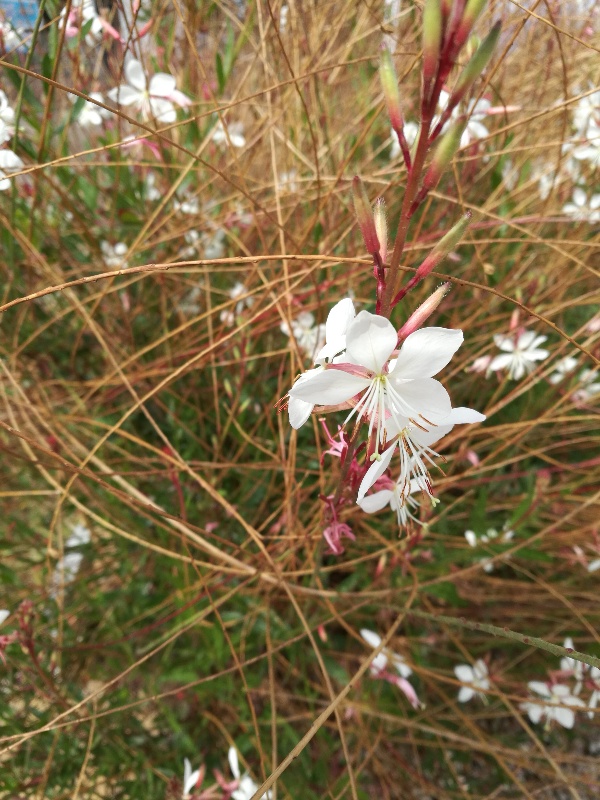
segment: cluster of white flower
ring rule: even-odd
[[[322,324],[316,324],[314,315],[310,312],[304,311],[299,314],[296,318],[292,320],[290,325],[286,322],[282,322],[280,328],[282,332],[290,338],[294,339],[299,349],[309,358],[314,359],[324,346],[326,334],[326,326]]]
[[[114,244],[114,245],[104,240],[100,245],[104,262],[108,269],[124,269],[128,267],[128,264],[125,258],[129,248],[125,243],[121,242]]]
[[[194,797],[203,798],[214,798],[218,795],[236,800],[250,800],[259,788],[248,772],[241,774],[239,766],[239,759],[235,747],[230,747],[228,754],[229,765],[234,779],[228,781],[215,769],[215,775],[217,782],[214,786],[200,793],[195,793],[194,789],[200,789],[205,775],[205,766],[193,771],[190,761],[185,757],[184,762],[184,770],[182,800],[190,800]],[[270,800],[272,793],[268,791],[262,795],[260,800]]]
[[[593,718],[600,701],[600,668],[591,667],[573,658],[563,657],[560,662],[560,669],[558,675],[563,682],[561,683],[553,679],[549,682],[533,681],[526,684],[534,696],[520,706],[525,711],[532,723],[536,724],[545,719],[547,728],[554,721],[568,729],[574,728],[576,710],[587,708],[588,717]],[[563,646],[570,650],[575,650],[572,638],[566,638]],[[586,703],[580,696],[583,691],[589,692]],[[570,685],[563,681],[571,681]]]
[[[64,543],[65,553],[57,563],[51,579],[50,592],[50,597],[56,597],[61,588],[74,580],[80,568],[83,558],[83,554],[75,549],[90,542],[91,538],[91,532],[85,525],[78,523],[72,527],[71,534]]]
[[[432,445],[452,430],[455,424],[480,422],[486,418],[479,412],[465,408],[453,408],[447,391],[433,376],[446,366],[463,341],[462,331],[434,327],[415,330],[407,336],[399,347],[398,332],[387,318],[365,311],[356,314],[350,298],[338,302],[330,312],[325,327],[325,344],[318,351],[314,339],[306,343],[315,349],[315,367],[300,376],[289,391],[289,414],[292,427],[298,428],[305,423],[317,405],[320,413],[348,408],[345,425],[353,419],[356,427],[362,422],[368,425],[368,452],[371,463],[360,484],[357,501],[369,513],[384,507],[389,502],[402,525],[410,515],[407,506],[410,496],[419,491],[434,499],[428,466],[437,454],[431,449]],[[400,470],[399,477],[392,489],[386,477],[380,491],[368,498],[367,492],[384,476],[395,454],[399,454]]]
[[[14,136],[15,132],[15,113],[4,91],[0,90],[0,191],[5,191],[10,187],[11,183],[10,174],[18,171],[25,166],[21,158],[9,148],[2,146]]]
[[[514,536],[514,531],[507,529],[505,525],[505,528],[501,534],[495,528],[488,528],[486,533],[479,536],[472,530],[465,531],[464,535],[466,540],[470,547],[476,548],[482,545],[486,545],[496,541],[503,544],[510,542]],[[480,558],[480,563],[485,572],[490,573],[494,570],[494,563],[492,559],[488,557]]]

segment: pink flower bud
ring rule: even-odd
[[[403,340],[420,327],[437,308],[450,289],[452,285],[447,281],[439,287],[427,300],[416,309],[398,333],[398,337],[399,341]]]
[[[458,53],[466,41],[470,33],[474,26],[477,19],[484,9],[486,4],[487,0],[468,0],[461,20],[456,30],[454,37],[454,44],[453,48],[455,53]]]
[[[376,232],[380,245],[379,253],[382,263],[385,263],[387,259],[387,246],[388,242],[387,221],[385,207],[385,202],[383,198],[378,197],[375,203],[374,212],[374,221]]]
[[[472,214],[469,210],[456,225],[436,244],[431,252],[419,267],[414,277],[418,280],[422,280],[433,270],[439,265],[458,244],[462,238],[472,218]]]
[[[365,190],[361,180],[357,175],[353,180],[353,196],[355,209],[359,225],[367,251],[374,256],[380,252],[380,245],[377,234],[373,213]]]

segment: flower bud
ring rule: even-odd
[[[398,332],[398,341],[403,340],[420,327],[437,308],[452,286],[448,281],[439,287],[426,301],[417,308]]]
[[[487,0],[468,0],[461,20],[454,35],[454,52],[457,53],[462,48],[475,24],[477,19],[484,9],[486,4]]]
[[[461,74],[452,93],[449,103],[451,105],[456,105],[463,98],[486,67],[491,58],[500,34],[501,24],[498,20],[494,25],[489,33],[473,55]]]
[[[435,246],[416,271],[414,278],[421,281],[424,278],[441,263],[444,258],[453,250],[463,237],[472,217],[472,213],[469,210],[462,218]]]
[[[355,209],[359,225],[367,251],[374,256],[380,252],[380,245],[377,233],[373,214],[368,197],[361,180],[357,175],[353,180],[353,196]]]
[[[387,228],[387,221],[385,207],[385,200],[380,196],[375,202],[374,213],[374,220],[376,232],[380,245],[379,253],[382,263],[386,263],[387,257],[388,233]]]
[[[460,141],[463,133],[466,127],[466,120],[458,120],[450,126],[447,132],[443,135],[438,144],[431,163],[423,181],[423,189],[428,191],[434,188],[439,181],[442,174],[448,166],[460,146]]]
[[[426,0],[423,12],[423,76],[424,84],[427,85],[432,81],[436,74],[439,60],[441,45],[442,33],[442,16],[440,0]]]
[[[386,47],[382,48],[380,63],[380,78],[385,99],[387,109],[391,124],[394,131],[398,132],[402,130],[404,123],[401,109],[399,88],[398,87],[398,81],[391,54]]]

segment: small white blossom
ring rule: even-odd
[[[511,379],[519,380],[526,374],[533,370],[536,361],[544,360],[550,354],[547,350],[539,349],[539,345],[546,341],[547,337],[543,336],[538,336],[532,331],[524,331],[517,335],[495,335],[494,340],[496,344],[503,353],[493,358],[489,366],[490,371],[507,370]]]
[[[325,343],[325,324],[316,325],[314,315],[310,312],[306,311],[300,313],[296,318],[291,321],[291,326],[288,326],[287,322],[283,322],[280,327],[281,331],[290,337],[295,339],[298,346],[309,358],[314,359]]]
[[[14,126],[15,114],[13,108],[12,108],[4,91],[0,90],[0,145],[4,143],[13,137],[15,132],[15,124]]]
[[[82,127],[98,126],[102,124],[102,120],[110,116],[110,112],[88,101],[85,101],[76,118],[78,124]],[[95,92],[90,92],[89,97],[100,102],[104,102],[102,94]],[[69,99],[74,103],[79,99],[76,95],[69,94]]]
[[[7,610],[0,610],[0,625],[3,624],[10,615],[10,612]]]
[[[200,769],[193,771],[189,760],[185,757],[184,762],[183,796],[182,796],[183,800],[187,800],[190,796],[190,792],[194,789],[200,776],[201,771]]]
[[[227,133],[221,120],[218,121],[212,130],[211,137],[216,144],[227,146],[230,142],[233,147],[242,148],[246,145],[246,140],[243,134],[243,125],[240,123],[227,124]]]
[[[176,89],[176,79],[168,73],[156,73],[148,80],[141,64],[137,59],[129,58],[125,65],[124,74],[127,82],[109,91],[108,96],[112,101],[124,106],[131,106],[139,112],[143,120],[149,120],[153,118],[164,123],[174,123],[177,117],[174,103],[183,107],[190,104],[189,99]]]
[[[6,148],[1,150],[0,151],[0,191],[5,191],[9,189],[11,182],[10,174],[18,171],[24,167],[24,163],[19,156],[15,154],[12,150]]]
[[[577,366],[578,362],[576,358],[569,356],[567,356],[558,361],[555,366],[555,372],[552,373],[549,378],[550,383],[557,384],[563,381],[565,377],[572,373]]]
[[[594,194],[589,199],[585,191],[581,187],[576,187],[573,191],[572,202],[565,204],[562,209],[565,214],[575,220],[595,223],[600,221],[600,194]]]
[[[590,667],[589,678],[592,682],[593,690],[588,700],[588,717],[593,718],[595,715],[595,710],[600,703],[600,669],[594,666]]]
[[[370,668],[371,673],[377,676],[391,664],[401,677],[407,678],[412,674],[412,670],[408,665],[402,656],[386,648],[379,653],[371,663]],[[368,629],[360,629],[360,636],[374,649],[378,647],[381,643],[381,637],[375,632]]]
[[[597,370],[584,369],[579,376],[579,381],[582,385],[571,396],[574,402],[581,403],[585,403],[600,393],[600,376]]]
[[[467,685],[462,686],[458,695],[458,702],[464,703],[469,701],[476,696],[483,700],[487,699],[484,693],[490,689],[490,683],[488,669],[486,664],[482,659],[478,659],[473,666],[465,664],[458,665],[454,668],[454,672],[458,680]]]
[[[100,245],[106,267],[110,269],[124,269],[128,267],[128,263],[125,261],[125,257],[128,251],[128,246],[122,242],[113,245],[108,242],[104,241]]]
[[[579,698],[572,695],[569,686],[556,684],[550,686],[546,683],[538,681],[532,681],[527,684],[530,691],[540,697],[524,702],[520,707],[535,725],[545,718],[547,728],[553,720],[568,729],[572,729],[575,721],[575,711],[573,707],[584,707],[584,702]]]
[[[256,299],[251,296],[241,297],[248,294],[248,290],[243,283],[237,282],[228,293],[229,299],[234,300],[240,298],[235,304],[234,309],[224,309],[220,315],[220,320],[230,327],[234,325],[236,317],[242,314],[244,309],[252,307]]]
[[[241,775],[239,767],[238,756],[235,747],[230,747],[228,754],[228,759],[232,773],[238,784],[236,789],[231,794],[232,800],[250,800],[259,788],[257,784],[251,778],[248,773]],[[270,800],[272,792],[268,791],[265,794],[261,795],[261,799]]]
[[[65,34],[67,38],[72,38],[79,35],[82,29],[91,21],[91,26],[84,40],[88,46],[92,46],[102,38],[104,32],[105,26],[102,19],[97,11],[93,0],[72,0],[68,16],[66,5],[61,11],[58,24],[59,30],[65,29]]]

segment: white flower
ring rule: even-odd
[[[156,185],[156,176],[154,172],[149,172],[146,178],[145,185],[145,197],[147,201],[155,201],[160,199],[163,197],[163,193],[160,191]]]
[[[14,123],[15,115],[14,111],[10,105],[7,97],[4,91],[0,90],[0,145],[11,139],[15,132],[15,128]]]
[[[191,215],[198,215],[200,211],[199,198],[190,196],[181,200],[176,199],[174,202],[174,209],[183,213]]]
[[[98,126],[102,124],[102,119],[110,116],[110,112],[86,100],[76,117],[78,123],[81,127]],[[100,102],[104,102],[102,94],[95,92],[90,92],[89,97]],[[74,103],[79,99],[76,95],[69,94],[69,99]]]
[[[382,455],[380,459],[376,459],[366,473],[359,488],[357,502],[362,506],[363,497],[389,467],[392,458],[397,448],[400,454],[401,470],[397,485],[410,480],[409,492],[404,491],[404,501],[417,506],[416,502],[408,496],[416,490],[414,480],[419,490],[432,497],[432,490],[428,472],[424,461],[432,463],[432,456],[439,455],[429,447],[450,432],[456,424],[469,424],[484,421],[485,416],[469,408],[460,407],[452,409],[447,417],[428,427],[430,420],[417,423],[411,418],[404,418],[404,426],[401,430],[394,420],[388,420],[385,425],[388,442],[397,437]],[[398,506],[397,510],[400,520],[404,515],[411,516],[406,508]],[[395,498],[398,503],[402,497],[401,488]]]
[[[10,188],[11,182],[10,173],[18,171],[25,166],[23,161],[11,149],[2,149],[0,152],[0,191],[5,191]]]
[[[483,98],[477,101],[474,100],[470,101],[464,114],[468,119],[467,123],[460,140],[460,148],[466,147],[474,140],[485,138],[489,135],[487,128],[482,124],[482,120],[486,118],[489,112],[491,105],[490,101]],[[464,116],[457,105],[453,110],[448,121],[442,130],[445,130],[455,119]],[[443,89],[440,93],[439,103],[442,108],[446,108],[450,95]],[[432,129],[435,127],[439,118],[435,118],[432,123]]]
[[[389,662],[402,678],[407,678],[412,674],[412,670],[406,663],[402,656],[386,648],[373,659],[370,666],[370,671],[374,676],[378,676],[382,672],[387,669]],[[381,637],[376,633],[368,629],[360,629],[360,636],[375,650],[381,643]]]
[[[600,669],[594,666],[590,667],[589,677],[593,684],[594,688],[588,702],[588,717],[592,718],[595,716],[594,712],[600,702]]]
[[[573,728],[575,717],[575,712],[572,707],[583,707],[584,703],[581,699],[572,695],[568,686],[557,684],[550,686],[546,683],[538,681],[530,681],[528,685],[529,690],[540,696],[539,701],[537,698],[521,704],[520,708],[526,712],[532,723],[537,724],[545,717],[547,727],[554,720],[562,726],[569,729]]]
[[[565,214],[575,220],[593,223],[600,221],[600,194],[595,194],[590,197],[589,202],[586,192],[581,187],[576,187],[573,191],[572,202],[565,204],[562,209]]]
[[[106,267],[110,269],[125,269],[128,265],[125,260],[125,256],[128,251],[128,246],[122,242],[112,245],[108,242],[104,241],[100,245]]]
[[[578,160],[586,160],[596,164],[600,161],[600,89],[580,99],[574,109],[573,119],[577,133],[577,138],[583,140],[572,148],[572,156]]]
[[[221,120],[218,121],[212,130],[211,138],[217,145],[228,145],[230,142],[233,147],[242,148],[246,145],[246,140],[243,134],[243,125],[240,123],[227,124],[227,133]]]
[[[576,367],[578,363],[577,359],[571,356],[567,356],[558,361],[555,366],[555,372],[550,375],[549,380],[551,384],[557,384],[563,381],[567,375],[569,375]]]
[[[476,696],[485,701],[485,692],[489,690],[490,684],[488,669],[486,664],[482,659],[478,659],[472,667],[466,664],[458,665],[454,668],[454,672],[458,680],[467,685],[462,686],[458,695],[458,702],[464,703],[469,701]]]
[[[65,29],[65,34],[68,39],[79,35],[82,28],[91,21],[92,23],[90,29],[86,35],[85,41],[88,46],[92,46],[102,38],[105,27],[101,18],[98,14],[93,0],[72,0],[68,16],[66,5],[61,11],[58,24],[59,30]]]
[[[189,797],[190,792],[196,785],[200,776],[201,769],[193,771],[189,760],[185,757],[184,762],[183,796],[184,800]]]
[[[176,89],[176,79],[168,73],[157,73],[148,81],[141,64],[138,60],[131,58],[125,64],[124,74],[127,82],[109,91],[108,95],[111,100],[123,106],[133,106],[140,114],[143,120],[148,120],[154,118],[158,121],[166,123],[175,122],[177,117],[174,103],[184,106],[189,104],[189,99]]]
[[[65,542],[65,547],[74,547],[88,544],[91,540],[91,531],[84,524],[78,523],[72,527],[70,535]]]
[[[383,489],[363,497],[357,502],[365,513],[375,513],[389,504],[392,510],[396,512],[399,526],[406,526],[408,519],[416,520],[408,507],[416,508],[420,505],[411,495],[421,491],[419,483],[415,478],[409,482],[402,474],[399,480],[393,484],[393,489]]]
[[[7,610],[0,610],[0,625],[3,624],[10,615],[10,612]]]
[[[404,418],[412,418],[434,424],[447,417],[451,410],[450,398],[442,385],[431,377],[445,366],[463,341],[462,331],[437,328],[426,328],[414,332],[405,340],[391,371],[388,363],[397,346],[397,332],[386,318],[362,310],[347,328],[345,364],[331,365],[292,387],[289,394],[319,405],[337,405],[359,397],[346,421],[356,414],[358,423],[365,416],[369,421],[369,434],[376,432],[376,451],[384,444],[386,412],[394,420],[398,420],[398,428],[402,431]]]
[[[504,352],[493,359],[489,366],[490,371],[501,370],[507,370],[511,379],[520,380],[524,375],[533,370],[536,361],[540,361],[546,358],[549,354],[547,350],[539,349],[539,345],[546,341],[547,337],[543,336],[538,336],[532,331],[524,331],[517,336],[513,335],[495,335],[494,340],[497,346]]]
[[[573,401],[580,403],[585,403],[600,393],[600,383],[596,379],[600,376],[597,370],[584,369],[579,376],[579,381],[583,385],[572,394]]]
[[[560,670],[566,673],[570,673],[576,682],[573,694],[578,695],[581,689],[582,683],[587,666],[587,665],[580,661],[569,657],[563,657],[560,661]],[[575,650],[575,646],[571,637],[567,637],[565,640],[563,645],[565,649]]]
[[[10,52],[19,48],[23,40],[26,35],[26,31],[22,29],[15,29],[9,21],[0,19],[0,40],[3,45],[3,51]]]
[[[284,321],[280,327],[281,331],[290,337],[295,339],[298,346],[309,358],[314,359],[324,344],[325,340],[325,325],[322,324],[316,325],[314,315],[310,312],[304,311],[291,321],[291,327]]]
[[[230,299],[235,300],[241,297],[234,306],[234,310],[228,309],[223,310],[220,315],[220,320],[231,327],[235,322],[235,318],[241,314],[245,308],[251,308],[255,301],[253,296],[242,297],[242,295],[248,295],[248,290],[243,283],[237,282],[228,293]]]
[[[232,774],[238,783],[238,787],[231,793],[232,800],[250,800],[258,789],[258,785],[250,778],[249,773],[246,773],[242,776],[240,772],[237,752],[235,747],[230,747],[228,754],[228,758]],[[268,791],[260,797],[270,800],[272,792]]]

